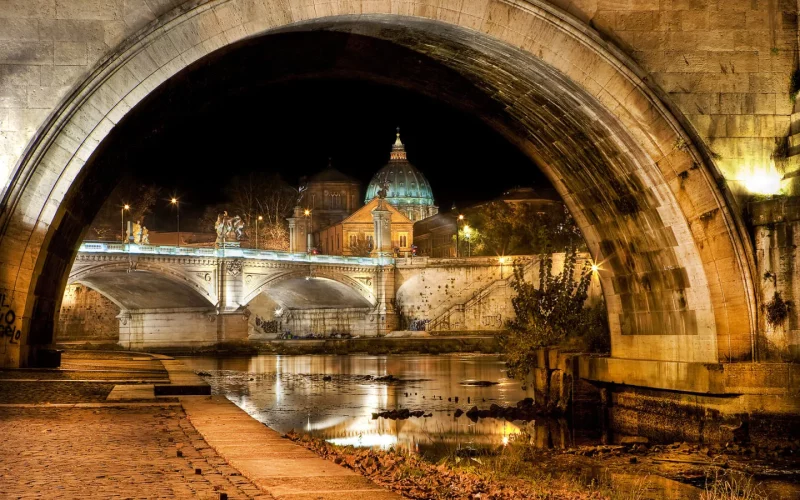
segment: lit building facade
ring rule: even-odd
[[[375,229],[373,212],[378,206],[379,199],[375,197],[365,205],[343,220],[322,230],[317,233],[317,244],[321,252],[328,255],[360,255],[364,256],[373,249],[375,242]],[[414,223],[400,211],[389,204],[385,204],[385,209],[390,212],[391,242],[391,247],[402,255],[409,251],[414,237]]]

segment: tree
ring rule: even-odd
[[[352,256],[368,257],[373,249],[372,241],[366,239],[361,233],[357,237],[355,244],[350,245],[350,251]]]
[[[244,220],[252,244],[255,244],[256,218],[261,217],[258,223],[258,246],[263,249],[284,250],[289,249],[289,236],[286,218],[291,214],[297,199],[297,191],[282,179],[279,175],[260,172],[252,172],[246,175],[232,178],[224,189],[230,202],[227,206],[228,215],[238,215]],[[206,212],[203,217],[205,223],[211,222],[210,227],[212,227],[217,215],[221,210],[217,208],[215,213]]]
[[[607,319],[604,307],[585,308],[585,304],[592,275],[591,265],[588,260],[577,270],[577,250],[573,247],[565,254],[564,269],[559,273],[552,275],[552,254],[541,254],[537,287],[525,279],[523,266],[515,264],[511,286],[517,295],[511,299],[516,317],[506,323],[509,332],[505,340],[505,356],[510,376],[524,375],[534,366],[537,348],[561,345],[571,336],[585,336],[588,340],[584,343],[596,349],[603,349],[602,343],[599,339],[608,337]]]
[[[124,214],[124,220],[138,221],[143,224],[157,202],[162,188],[156,185],[139,183],[127,177],[116,187],[93,220],[86,235],[86,239],[93,240],[108,240],[121,241],[123,236],[120,232],[123,218],[121,212],[122,208],[127,204],[130,208]]]
[[[552,252],[561,252],[572,247],[582,250],[586,248],[580,230],[564,205],[560,203],[542,206],[524,203],[514,204],[501,201],[494,201],[465,210],[465,219],[473,230],[471,235],[472,255],[534,255]],[[461,225],[459,229],[460,254],[466,255],[466,244]]]

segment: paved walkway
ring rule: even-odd
[[[208,392],[208,385],[182,364],[168,357],[115,352],[68,351],[64,355],[61,369],[0,370],[0,498],[245,498],[306,500],[361,499],[379,500],[401,498],[351,471],[319,457],[254,420],[224,397],[182,396]]]
[[[191,422],[207,443],[247,478],[277,499],[307,500],[363,499],[378,500],[401,499],[402,497],[378,486],[366,478],[352,471],[320,457],[314,453],[284,438],[277,432],[256,421],[223,396],[207,397],[180,397],[181,402]]]

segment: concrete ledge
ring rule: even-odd
[[[786,395],[800,393],[800,365],[787,363],[730,363],[726,364],[659,361],[584,356],[579,357],[579,377],[588,381],[665,390],[712,395]]]
[[[170,383],[166,385],[158,384],[154,385],[154,392],[155,396],[177,396],[200,395],[211,395],[211,386],[180,361],[173,359],[159,359],[169,374]]]

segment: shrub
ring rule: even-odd
[[[526,281],[522,266],[515,265],[511,285],[516,294],[512,301],[516,318],[507,322],[509,333],[504,342],[505,355],[510,376],[525,375],[534,365],[537,348],[562,345],[569,339],[581,338],[587,348],[606,352],[609,344],[608,324],[605,308],[602,304],[588,308],[584,307],[592,276],[591,263],[587,260],[576,274],[577,252],[573,246],[566,254],[563,270],[559,274],[552,275],[552,254],[540,255],[540,262],[538,286]]]

